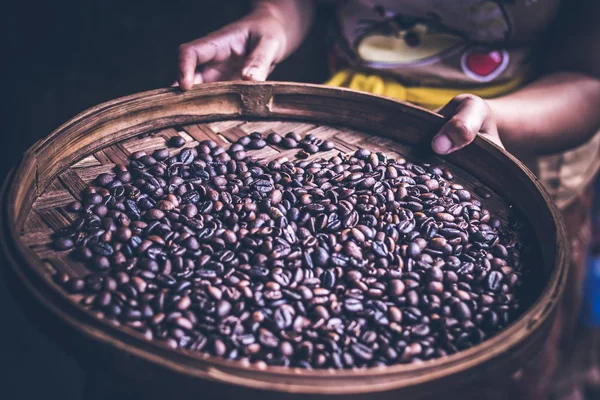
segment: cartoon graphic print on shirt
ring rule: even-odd
[[[535,73],[535,58],[531,57],[534,46],[555,17],[561,0],[344,0],[337,9],[338,39],[335,43],[331,66],[335,70],[342,68],[357,67],[363,70],[377,70],[388,76],[395,76],[399,82],[409,86],[470,87],[482,85],[488,82],[501,83],[518,80],[522,81]]]
[[[503,6],[507,1],[460,0],[451,2],[453,7],[442,6],[439,1],[421,1],[411,5],[404,2],[392,1],[382,1],[373,7],[373,13],[378,17],[359,20],[356,26],[357,33],[354,45],[357,54],[365,65],[375,68],[397,68],[434,63],[452,54],[462,53],[461,66],[465,74],[474,80],[483,82],[492,80],[500,74],[508,64],[509,54],[501,49],[489,49],[480,46],[476,47],[471,45],[474,41],[501,42],[510,39],[511,26]],[[437,13],[443,9],[443,18]]]
[[[461,58],[461,65],[462,69],[467,76],[474,80],[485,82],[491,81],[501,74],[505,70],[508,65],[509,59],[509,53],[505,50],[491,50],[484,48],[472,47],[464,51]]]

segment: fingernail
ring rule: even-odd
[[[243,71],[243,75],[248,78],[256,79],[258,74],[260,73],[259,69],[256,67],[248,67]]]
[[[432,144],[433,149],[436,153],[441,154],[445,154],[449,152],[453,145],[451,141],[446,134],[439,134],[433,139]]]

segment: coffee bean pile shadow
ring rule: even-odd
[[[506,226],[460,185],[452,183],[451,173],[427,164],[420,165],[363,149],[325,159],[264,162],[246,157],[246,150],[262,149],[268,144],[299,150],[298,158],[333,149],[333,143],[295,133],[264,136],[256,131],[225,149],[209,139],[170,157],[169,149],[133,153],[128,166],[118,166],[113,174],[102,174],[82,193],[82,201],[69,204],[69,210],[80,216],[71,226],[55,233],[54,249],[72,251],[72,256],[85,263],[91,273],[82,279],[59,273],[54,278],[69,292],[82,294],[82,303],[107,317],[141,332],[149,340],[162,340],[170,346],[253,363],[260,368],[270,365],[310,368],[358,368],[423,361],[452,354],[475,345],[505,328],[519,313],[523,265],[516,224]],[[186,141],[176,136],[169,141],[170,147],[183,147]]]

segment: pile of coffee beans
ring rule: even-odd
[[[169,346],[255,363],[260,367],[273,365],[308,368],[357,368],[416,362],[452,354],[475,345],[505,328],[519,313],[523,264],[517,222],[510,226],[495,218],[470,191],[453,182],[449,172],[428,164],[420,165],[361,148],[352,154],[306,160],[310,155],[334,149],[333,143],[309,136],[254,133],[225,148],[208,139],[194,148],[173,149],[186,145],[182,137],[171,138],[170,149],[133,153],[128,166],[118,166],[113,174],[101,174],[68,209],[79,216],[72,226],[55,233],[54,249],[72,251],[73,257],[84,262],[92,273],[81,279],[58,273],[55,279],[70,292],[82,294],[82,303],[112,320],[140,331],[149,339],[162,339]],[[245,152],[269,145],[299,150],[297,159],[265,162],[249,158]]]

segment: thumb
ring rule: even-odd
[[[265,80],[272,69],[272,65],[275,59],[280,46],[279,41],[275,39],[262,37],[259,41],[254,49],[247,58],[244,69],[242,71],[242,76],[243,80],[261,81]]]
[[[443,116],[451,116],[450,120],[441,128],[439,132],[434,138],[432,142],[432,147],[435,152],[439,154],[448,154],[464,147],[473,141],[478,133],[487,134],[489,137],[498,136],[497,130],[493,116],[489,107],[485,101],[473,95],[459,95],[449,102],[440,112]]]

